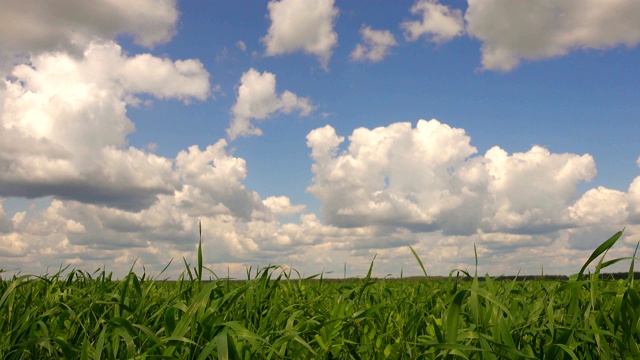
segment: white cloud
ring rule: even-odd
[[[226,140],[219,140],[216,144],[208,146],[203,152],[196,146],[192,146],[186,151],[181,151],[176,158],[176,167],[186,185],[182,192],[177,195],[180,199],[180,204],[187,209],[193,208],[189,213],[206,215],[219,214],[226,214],[245,219],[249,219],[254,211],[263,209],[263,205],[257,193],[247,190],[242,183],[247,174],[245,159],[229,156],[226,152]]]
[[[338,155],[338,147],[343,141],[330,126],[314,130],[307,137],[312,153],[314,179],[308,190],[321,201],[324,218],[330,224],[342,227],[383,226],[402,227],[417,232],[441,230],[448,234],[470,235],[478,232],[491,233],[523,234],[546,233],[573,226],[567,209],[578,197],[576,185],[595,176],[595,163],[590,155],[554,154],[536,145],[525,153],[508,154],[498,147],[491,148],[484,156],[469,157],[476,152],[464,130],[452,128],[435,120],[428,121],[420,120],[414,129],[409,123],[399,123],[371,130],[363,128],[354,130],[347,149]]]
[[[374,30],[367,26],[363,26],[360,31],[363,38],[364,44],[357,44],[356,48],[351,52],[350,57],[353,61],[365,61],[378,62],[388,55],[389,48],[395,46],[398,44],[391,32],[387,30]]]
[[[334,128],[329,125],[325,125],[323,128],[319,128],[312,131],[307,135],[307,145],[311,150],[311,157],[315,160],[316,164],[312,168],[312,172],[320,171],[319,165],[330,161],[337,153],[339,145],[344,141],[344,137],[337,135]]]
[[[633,0],[602,1],[598,0],[571,0],[557,1],[547,0],[525,1],[497,0],[470,0],[465,16],[468,34],[482,40],[482,68],[488,70],[510,71],[523,59],[533,60],[565,55],[571,51],[582,49],[608,49],[619,45],[634,46],[640,42],[640,2]]]
[[[0,233],[0,257],[10,257],[8,258],[24,256],[27,253],[29,248],[27,244],[23,241],[21,234],[15,233],[4,234]]]
[[[568,231],[569,235],[568,241],[570,246],[577,249],[586,250],[593,249],[616,232],[628,225],[628,221],[630,221],[628,207],[628,195],[632,195],[620,191],[608,189],[601,186],[588,190],[574,205],[569,208],[570,217],[576,222],[576,227]]]
[[[405,31],[405,38],[410,41],[415,41],[422,36],[435,43],[443,43],[463,34],[464,32],[464,23],[462,13],[459,9],[452,9],[444,5],[439,4],[437,0],[417,0],[411,9],[411,13],[415,15],[421,15],[423,19],[416,21],[405,21],[400,25]]]
[[[161,194],[153,205],[140,211],[132,211],[71,201],[54,200],[42,211],[31,209],[25,219],[17,223],[12,232],[0,235],[0,244],[6,245],[6,251],[0,251],[4,266],[14,263],[41,273],[47,268],[56,267],[63,263],[71,263],[77,267],[85,269],[131,263],[137,256],[148,271],[156,272],[163,268],[171,259],[192,258],[198,239],[198,223],[202,222],[206,261],[215,264],[234,262],[238,265],[250,261],[267,262],[283,258],[295,252],[303,238],[288,237],[288,232],[299,233],[289,227],[283,236],[278,236],[280,225],[276,219],[277,215],[292,215],[304,210],[304,206],[292,205],[286,197],[267,198],[263,203],[256,193],[245,189],[241,181],[246,173],[243,159],[235,158],[226,153],[224,139],[202,151],[193,147],[179,155],[175,161],[186,185],[172,194]],[[284,240],[286,235],[287,246],[283,247],[279,240]],[[118,267],[115,273],[123,275]],[[169,272],[175,278],[176,272]],[[271,208],[278,212],[271,213]]]
[[[175,160],[175,171],[180,177],[182,188],[169,193],[157,195],[158,200],[146,208],[137,211],[64,200],[53,200],[49,206],[40,212],[33,208],[11,227],[7,235],[1,235],[0,244],[11,244],[7,252],[0,252],[0,258],[23,256],[22,263],[41,269],[74,259],[74,266],[89,268],[140,257],[142,262],[157,271],[173,259],[191,255],[197,242],[198,221],[203,222],[206,247],[212,249],[209,261],[216,262],[238,260],[241,256],[252,258],[251,251],[260,250],[255,241],[265,241],[265,230],[270,236],[278,226],[275,217],[255,192],[247,190],[242,182],[246,176],[246,164],[243,159],[234,157],[227,153],[224,139],[202,150],[195,146],[179,153]],[[285,197],[275,199],[284,212],[304,210],[298,206],[291,205]],[[21,247],[22,243],[29,244],[27,248]]]
[[[290,199],[285,196],[272,196],[263,200],[264,205],[269,208],[271,212],[277,215],[291,216],[305,211],[306,207],[305,205],[292,205]]]
[[[228,266],[233,277],[244,277],[246,266],[273,264],[287,264],[307,275],[325,271],[326,276],[341,277],[344,264],[348,265],[347,276],[365,274],[374,254],[378,254],[374,269],[374,276],[397,275],[403,269],[405,275],[418,275],[420,271],[407,246],[412,245],[421,256],[430,274],[445,275],[453,268],[474,269],[474,243],[480,257],[480,273],[489,272],[493,275],[521,273],[536,274],[543,265],[546,273],[574,273],[594,248],[568,245],[565,235],[486,233],[469,236],[446,235],[441,232],[417,233],[400,229],[384,229],[374,226],[346,228],[323,224],[314,214],[301,214],[299,223],[284,224],[264,218],[241,219],[230,214],[210,212],[206,215],[191,213],[180,201],[180,191],[174,195],[162,195],[153,206],[138,213],[68,201],[54,201],[49,208],[37,213],[32,211],[10,236],[0,239],[0,243],[7,245],[0,254],[5,269],[23,268],[23,273],[42,274],[47,267],[56,269],[62,263],[70,263],[76,268],[92,270],[107,265],[107,270],[123,276],[135,258],[139,258],[138,267],[144,265],[148,274],[156,274],[173,258],[174,264],[165,275],[175,277],[184,269],[179,259],[195,262],[198,237],[198,221],[202,221],[205,265],[226,277]],[[618,253],[627,257],[633,249],[626,246]],[[605,232],[595,239],[602,241],[612,234]]]
[[[337,44],[338,36],[333,28],[335,20],[339,12],[334,6],[334,0],[272,0],[268,3],[269,17],[272,22],[267,34],[262,40],[266,46],[266,55],[270,56],[300,51],[317,56],[323,67],[327,69],[332,53],[332,48]]]
[[[208,73],[198,60],[171,61],[146,54],[130,57],[123,54],[121,47],[112,42],[91,42],[80,59],[64,53],[44,53],[32,56],[29,65],[24,64],[14,67],[10,77],[4,79],[4,90],[0,90],[0,139],[0,196],[38,197],[51,195],[63,198],[130,208],[146,207],[154,201],[157,194],[172,192],[181,186],[169,160],[127,146],[127,135],[134,131],[135,126],[126,116],[126,105],[139,103],[136,94],[145,93],[162,99],[174,98],[186,101],[193,99],[205,99],[209,93]]]
[[[517,232],[531,233],[546,232],[573,225],[568,218],[567,207],[578,199],[577,184],[591,180],[596,174],[595,163],[591,155],[553,154],[546,149],[539,146],[533,146],[528,152],[509,154],[497,147],[488,150],[484,157],[484,168],[490,180],[487,189],[491,200],[486,207],[482,228],[488,231]]]
[[[346,227],[371,225],[375,224],[427,228],[437,228],[437,223],[442,212],[458,206],[462,200],[461,188],[456,190],[450,168],[458,165],[477,150],[469,144],[469,138],[462,129],[455,129],[434,120],[428,122],[421,119],[414,130],[409,123],[398,123],[370,130],[365,128],[356,129],[349,138],[350,142],[347,152],[336,155],[337,147],[342,141],[329,126],[312,131],[307,137],[309,146],[312,150],[314,180],[308,190],[321,201],[323,213],[328,223]]]
[[[613,224],[619,226],[625,222],[628,216],[627,207],[627,194],[620,191],[609,189],[600,186],[589,190],[573,205],[569,209],[571,217],[575,219],[578,224],[585,225]]]
[[[509,154],[497,146],[478,156],[466,131],[435,121],[420,120],[414,128],[406,122],[373,129],[357,128],[346,141],[330,125],[314,130],[307,137],[313,161],[314,178],[310,190],[321,202],[324,220],[284,196],[263,198],[243,185],[248,173],[246,161],[231,154],[226,141],[221,140],[203,149],[193,146],[179,153],[174,161],[173,171],[183,186],[170,192],[157,194],[157,201],[138,211],[67,200],[54,199],[44,210],[32,209],[14,214],[9,223],[0,204],[0,246],[0,259],[5,269],[23,268],[23,272],[40,274],[63,263],[90,270],[104,266],[121,276],[135,258],[150,273],[158,273],[171,259],[195,261],[199,221],[203,223],[204,264],[222,275],[243,276],[247,265],[286,264],[306,274],[333,271],[330,276],[341,276],[346,262],[348,276],[365,274],[374,255],[378,254],[373,275],[420,274],[419,269],[407,245],[412,245],[421,256],[430,274],[446,275],[453,268],[474,269],[474,243],[480,258],[479,272],[536,274],[543,265],[546,273],[574,273],[597,244],[604,240],[628,221],[626,199],[636,192],[635,184],[625,193],[600,187],[588,191],[580,198],[575,185],[596,175],[593,160],[589,155],[557,154],[536,145],[526,152]],[[633,244],[623,244],[615,251],[622,256],[630,255]],[[279,217],[299,214],[299,221],[281,224]],[[175,277],[184,269],[177,263],[165,275]],[[628,226],[626,237],[637,238],[640,229]]]
[[[148,47],[168,41],[175,35],[175,24],[179,16],[175,0],[133,0],[129,1],[101,0],[90,1],[74,0],[59,0],[54,2],[4,1],[0,15],[0,41],[3,45],[3,51],[10,52],[38,53],[44,51],[60,50],[82,52],[85,45],[95,38],[111,39],[120,34],[131,35],[138,44]]]
[[[209,75],[200,61],[192,59],[171,61],[170,59],[155,57],[149,54],[141,54],[125,60],[120,68],[120,73],[116,75],[121,79],[124,87],[131,93],[146,93],[162,99],[176,98],[185,101],[193,98],[204,101],[210,94]]]
[[[430,260],[426,268],[436,269],[473,266],[473,244],[477,245],[482,264],[494,274],[523,272],[536,274],[543,265],[547,273],[562,273],[575,272],[593,249],[629,222],[626,197],[635,194],[636,187],[632,184],[628,194],[600,187],[588,191],[581,197],[576,186],[593,178],[596,173],[594,159],[589,155],[557,154],[537,145],[525,152],[509,154],[498,147],[493,147],[483,155],[476,155],[469,138],[462,129],[455,129],[434,120],[428,121],[420,120],[414,129],[407,122],[374,129],[355,129],[345,148],[343,139],[329,125],[310,132],[307,138],[313,161],[314,178],[308,190],[320,200],[324,221],[321,239],[331,243],[335,252],[352,248],[350,255],[399,254],[404,246],[411,245]],[[313,235],[321,233],[320,226],[305,228],[306,242],[322,243]],[[622,244],[615,252],[627,257],[633,250]],[[630,225],[625,236],[636,240],[638,230]],[[328,235],[342,230],[342,241]],[[396,258],[389,263],[407,263]],[[355,233],[367,233],[359,238]]]
[[[289,114],[295,111],[299,112],[301,116],[306,116],[313,110],[313,106],[311,102],[308,98],[301,98],[289,91],[284,91],[279,97],[276,92],[276,76],[272,73],[266,72],[260,73],[253,68],[242,75],[237,98],[232,110],[233,118],[227,132],[230,139],[234,139],[239,136],[261,135],[263,132],[252,124],[252,120],[264,120],[275,113],[280,113]]]

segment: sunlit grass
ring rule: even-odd
[[[599,246],[577,274],[567,281],[534,280],[528,281],[480,279],[477,274],[454,270],[448,280],[430,280],[419,255],[411,249],[425,275],[421,281],[372,279],[373,260],[366,276],[361,280],[329,281],[318,275],[301,280],[294,271],[273,266],[254,271],[248,269],[246,282],[219,278],[203,266],[201,244],[198,248],[198,264],[193,267],[185,261],[186,269],[177,282],[161,281],[131,272],[122,280],[115,281],[104,270],[91,273],[75,270],[44,276],[18,276],[0,282],[0,359],[262,359],[505,359],[609,359],[640,358],[639,344],[640,294],[633,278],[635,253],[628,258],[604,261],[604,256],[621,236],[619,232]],[[628,279],[615,281],[599,279],[600,270],[623,260],[630,262]],[[588,266],[597,261],[594,274],[585,273]],[[208,271],[214,281],[204,281]]]

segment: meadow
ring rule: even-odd
[[[198,247],[198,264],[192,266],[185,261],[185,271],[177,281],[165,281],[131,272],[119,281],[103,270],[92,273],[64,269],[51,276],[14,276],[0,282],[0,358],[5,359],[503,359],[611,359],[640,358],[640,294],[634,278],[635,253],[626,258],[605,261],[605,254],[623,234],[618,232],[599,246],[580,270],[567,280],[498,280],[461,270],[453,270],[448,278],[437,280],[428,277],[419,255],[411,249],[425,276],[418,279],[375,279],[371,277],[375,258],[365,278],[336,281],[324,279],[322,274],[302,279],[294,270],[274,266],[248,270],[246,280],[219,279],[202,265],[202,246]],[[599,277],[601,270],[621,261],[629,261],[629,276],[619,280],[604,280]],[[595,264],[592,274],[586,269]]]

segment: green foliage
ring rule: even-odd
[[[114,281],[104,270],[91,273],[62,269],[57,274],[37,277],[23,276],[0,282],[0,359],[11,359],[263,359],[605,359],[640,358],[640,293],[633,279],[634,253],[630,260],[629,279],[616,281],[599,279],[599,271],[623,259],[604,261],[604,256],[621,236],[621,231],[598,247],[578,274],[567,281],[532,280],[528,281],[480,279],[476,273],[454,270],[449,280],[414,281],[372,279],[373,260],[365,279],[331,282],[320,275],[305,279],[291,278],[291,271],[272,265],[257,271],[245,281],[221,279],[204,280],[202,257],[202,241],[198,246],[198,265],[192,268],[185,260],[186,270],[177,282],[161,281],[131,272],[122,280]],[[599,257],[594,274],[585,274],[587,267]],[[426,277],[426,270],[417,253],[411,250]]]

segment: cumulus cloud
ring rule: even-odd
[[[146,208],[136,211],[73,201],[54,200],[49,207],[39,213],[33,212],[15,228],[28,238],[32,247],[26,256],[42,268],[63,260],[68,261],[76,255],[74,266],[90,267],[102,263],[112,264],[120,262],[130,265],[137,256],[150,269],[159,270],[173,258],[190,257],[197,243],[198,223],[202,222],[204,230],[205,248],[210,249],[208,260],[215,263],[251,259],[251,251],[259,250],[253,238],[259,228],[265,228],[270,224],[268,210],[255,192],[246,189],[242,182],[246,176],[246,164],[243,159],[234,157],[226,151],[226,140],[221,140],[203,149],[193,146],[179,153],[175,160],[176,171],[183,186],[169,194],[158,194],[158,200]]]
[[[210,94],[209,75],[201,62],[193,59],[172,61],[166,58],[159,58],[146,53],[122,61],[122,65],[118,64],[113,68],[120,70],[116,74],[125,89],[130,93],[143,93],[150,94],[159,99],[166,99],[175,98],[187,102],[191,99],[205,100]]]
[[[248,173],[246,160],[232,155],[224,139],[203,148],[193,146],[177,154],[173,170],[182,186],[170,192],[157,194],[157,200],[144,209],[134,210],[57,198],[42,210],[35,208],[9,215],[0,207],[0,259],[6,269],[28,266],[35,274],[67,262],[78,268],[93,269],[105,265],[125,269],[137,258],[147,271],[160,271],[172,258],[193,261],[198,240],[198,223],[202,222],[205,265],[223,275],[242,276],[246,266],[258,264],[287,264],[310,275],[325,270],[341,274],[347,262],[349,275],[362,275],[367,271],[374,254],[378,254],[373,275],[382,276],[391,273],[417,274],[421,272],[406,245],[411,245],[421,256],[430,274],[445,274],[453,268],[474,267],[474,243],[480,258],[480,271],[494,274],[537,273],[543,264],[547,273],[576,271],[595,246],[629,221],[640,182],[638,177],[627,193],[601,187],[593,188],[580,197],[576,185],[595,176],[594,160],[588,155],[558,154],[536,145],[527,151],[510,154],[496,146],[479,155],[465,131],[436,121],[421,120],[414,127],[409,123],[399,123],[373,129],[359,128],[348,137],[339,136],[331,126],[315,129],[306,137],[312,154],[314,179],[309,191],[320,200],[323,216],[305,212],[305,205],[293,204],[286,195],[263,198],[243,185]],[[626,236],[637,237],[640,229],[628,226]],[[280,218],[298,214],[296,222],[282,223]],[[620,256],[628,256],[629,245],[622,245]],[[166,274],[175,277],[184,268],[178,267]]]
[[[0,258],[6,266],[12,264],[29,264],[30,269],[44,269],[68,263],[83,269],[124,264],[128,267],[136,257],[150,271],[160,271],[171,259],[192,258],[198,239],[198,223],[203,225],[203,243],[206,250],[206,261],[212,264],[231,263],[235,266],[252,261],[282,261],[306,240],[292,226],[280,231],[281,224],[276,220],[277,216],[297,213],[304,210],[304,206],[292,204],[287,197],[268,198],[263,203],[256,193],[245,189],[241,181],[245,173],[244,160],[232,157],[225,150],[226,143],[222,140],[202,150],[193,147],[179,155],[176,160],[185,185],[171,194],[161,194],[150,207],[135,211],[65,200],[53,200],[49,206],[40,211],[32,208],[10,232],[0,235],[0,244],[6,245],[6,250],[0,250]]]
[[[11,258],[23,256],[27,253],[28,249],[28,244],[24,242],[21,235],[14,232],[15,233],[3,234],[0,233],[0,257],[6,257]]]
[[[428,121],[420,120],[414,129],[410,123],[398,123],[370,130],[365,128],[356,129],[350,137],[348,148],[339,154],[338,148],[345,139],[337,136],[334,129],[329,126],[312,131],[307,138],[312,154],[314,179],[308,190],[321,201],[324,218],[330,224],[342,227],[387,226],[406,228],[414,232],[442,231],[448,234],[470,235],[480,232],[489,233],[526,234],[547,233],[573,226],[567,207],[578,199],[577,184],[595,177],[595,163],[590,155],[554,154],[539,146],[532,147],[529,151],[510,155],[498,147],[491,148],[485,155],[472,157],[476,152],[464,130],[452,128],[435,120]]]
[[[261,73],[252,68],[242,75],[235,104],[232,109],[233,118],[227,132],[230,139],[234,139],[239,136],[261,135],[262,131],[253,125],[252,120],[264,120],[276,113],[280,113],[289,114],[297,110],[301,116],[306,116],[313,110],[313,106],[309,98],[301,98],[288,90],[279,95],[276,92],[276,75],[265,71]]]
[[[173,171],[171,161],[127,146],[127,135],[134,131],[135,125],[126,117],[127,105],[139,104],[137,94],[144,93],[161,99],[174,98],[186,101],[193,99],[205,100],[209,93],[209,74],[198,60],[185,60],[173,61],[144,54],[131,57],[124,55],[120,46],[110,41],[95,41],[88,45],[80,59],[61,52],[44,53],[31,56],[30,63],[15,66],[10,75],[3,80],[5,90],[0,90],[0,139],[0,196],[39,197],[51,195],[62,198],[133,209],[148,207],[160,193],[169,193],[180,187],[178,176]]]
[[[593,249],[613,234],[628,225],[629,217],[629,195],[633,194],[630,190],[629,194],[616,190],[610,189],[601,186],[589,190],[572,206],[568,208],[571,218],[575,220],[576,227],[569,230],[569,245],[574,248],[584,250]]]
[[[357,44],[356,48],[351,52],[350,57],[353,61],[363,61],[378,62],[388,55],[390,47],[397,46],[398,44],[391,32],[387,30],[374,30],[367,26],[363,26],[360,32],[363,38],[364,44]]]
[[[219,140],[216,144],[208,146],[203,152],[196,146],[192,146],[186,151],[181,151],[176,158],[176,166],[186,187],[179,195],[181,206],[194,209],[189,212],[195,214],[209,215],[220,214],[226,214],[245,219],[249,219],[255,210],[260,210],[263,206],[262,202],[257,193],[247,190],[242,182],[247,177],[246,160],[227,155],[226,148],[227,144],[225,140]]]
[[[577,0],[555,1],[541,0],[524,2],[505,0],[469,0],[465,17],[468,34],[482,41],[482,68],[488,70],[510,71],[523,59],[533,60],[565,55],[573,50],[584,49],[606,49],[621,45],[634,46],[640,42],[640,3],[633,0],[604,1],[594,0]]]
[[[578,184],[590,181],[596,174],[594,158],[587,154],[554,153],[540,146],[534,146],[527,151],[510,154],[496,146],[481,155],[477,153],[465,132],[434,120],[428,121],[420,120],[414,128],[408,123],[398,123],[374,129],[358,128],[347,138],[338,135],[331,126],[315,129],[307,135],[307,143],[311,150],[313,179],[308,191],[319,199],[325,225],[306,228],[307,243],[322,243],[313,234],[322,233],[321,238],[331,243],[335,251],[349,249],[352,256],[363,256],[377,254],[399,255],[403,246],[411,245],[420,253],[433,260],[427,267],[462,268],[474,263],[473,243],[477,245],[480,258],[492,272],[514,273],[525,268],[528,273],[538,272],[541,265],[548,271],[574,272],[597,245],[625,226],[629,244],[638,239],[638,228],[632,225],[635,211],[640,208],[640,177],[634,180],[627,193],[598,186],[582,195],[577,191]],[[623,244],[616,250],[620,256],[627,256],[634,250]],[[342,241],[330,236],[341,231]]]
[[[613,224],[617,226],[624,223],[628,216],[627,207],[627,194],[621,191],[609,189],[601,186],[588,190],[574,205],[569,208],[570,216],[575,219],[577,224],[582,225],[590,225],[606,223]]]
[[[493,232],[523,232],[527,233],[546,232],[572,226],[572,222],[568,220],[567,207],[579,197],[576,187],[579,183],[590,181],[596,174],[595,162],[590,155],[562,154],[554,154],[539,146],[533,146],[528,152],[510,154],[497,147],[488,150],[484,157],[484,168],[490,180],[487,189],[492,201],[486,207],[482,227]]]
[[[329,61],[332,55],[332,49],[337,44],[338,36],[333,28],[335,20],[339,12],[334,5],[334,0],[273,0],[268,3],[269,17],[272,22],[268,32],[262,40],[266,47],[266,55],[270,56],[300,51],[317,56],[322,66],[327,69]]]
[[[82,53],[85,45],[96,38],[111,39],[120,34],[131,35],[138,44],[148,47],[168,41],[175,35],[175,24],[179,16],[175,0],[134,0],[125,2],[108,0],[85,1],[79,0],[61,0],[53,2],[12,1],[4,2],[0,14],[0,41],[3,45],[3,52],[34,53],[60,50]]]
[[[174,35],[177,16],[174,1],[131,1],[124,7],[111,1],[80,2],[64,0],[54,6],[16,3],[6,7],[0,17],[6,25],[0,31],[0,40],[4,44],[0,60],[0,140],[0,196],[32,198],[50,196],[52,201],[43,209],[33,206],[25,211],[7,214],[0,199],[0,258],[4,268],[19,269],[38,274],[64,263],[86,270],[104,266],[128,267],[136,257],[151,270],[160,270],[173,258],[191,257],[197,241],[198,222],[203,222],[205,247],[209,249],[208,264],[228,266],[242,271],[248,261],[285,261],[292,253],[312,259],[313,249],[298,251],[300,246],[313,246],[327,230],[316,218],[302,214],[300,223],[283,227],[277,218],[304,213],[305,205],[293,204],[285,195],[264,199],[243,185],[247,170],[245,161],[230,154],[225,139],[203,148],[192,146],[170,159],[128,146],[127,138],[136,128],[127,116],[127,106],[139,106],[141,94],[160,99],[205,100],[210,96],[209,74],[198,60],[172,60],[147,54],[127,55],[112,39],[119,35],[132,35],[139,45],[150,46],[169,40]],[[307,115],[312,109],[311,102],[288,91],[275,94],[275,75],[251,69],[243,79],[233,111],[234,119],[250,122],[264,119],[276,113]],[[332,28],[337,11],[331,2],[324,2],[329,5],[328,28],[312,29],[299,49],[317,55],[326,67],[337,38]],[[276,8],[273,12],[275,52],[282,45],[291,45],[279,30],[286,19]],[[311,12],[319,19],[312,26],[324,24],[323,7],[319,7]],[[319,230],[316,237],[309,237],[298,228]],[[244,52],[246,45],[240,41],[235,45]],[[292,3],[285,1],[283,7],[291,7]]]
[[[460,164],[467,157],[476,152],[463,130],[451,128],[434,120],[429,122],[420,120],[414,130],[409,123],[398,123],[374,129],[359,128],[349,137],[350,145],[344,153],[336,155],[338,145],[342,142],[331,126],[312,131],[307,137],[308,145],[312,150],[314,181],[308,190],[321,201],[324,216],[328,223],[346,227],[363,226],[377,224],[393,224],[399,226],[417,226],[424,229],[436,228],[440,212],[460,204],[461,196],[452,186],[450,167]]]
[[[443,43],[463,34],[464,32],[464,22],[462,12],[457,9],[453,9],[441,4],[436,0],[417,0],[410,10],[413,15],[422,15],[422,20],[404,21],[401,25],[405,32],[405,38],[410,41],[415,41],[423,36],[429,41],[436,43]]]
[[[273,213],[277,215],[291,216],[300,213],[304,212],[306,208],[305,205],[292,205],[290,199],[285,196],[272,196],[263,200],[264,205]]]

